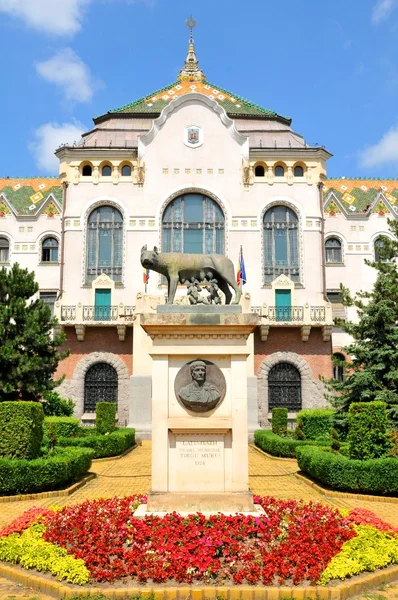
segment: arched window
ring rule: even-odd
[[[258,177],[264,177],[265,175],[265,170],[263,165],[257,165],[255,168],[255,176]]]
[[[375,240],[374,245],[374,249],[375,261],[378,262],[387,262],[386,258],[382,257],[380,251],[383,249],[384,245],[384,239],[382,235]]]
[[[101,172],[102,176],[106,177],[110,177],[112,173],[112,171],[111,166],[107,165],[104,165]]]
[[[82,176],[92,176],[92,169],[91,165],[84,165],[82,169]]]
[[[344,380],[345,372],[344,366],[335,364],[333,364],[333,378],[341,382]],[[344,355],[340,353],[334,353],[333,356],[337,359],[341,361],[344,361],[345,359]]]
[[[288,409],[288,412],[296,412],[300,411],[302,407],[301,392],[301,379],[300,374],[296,367],[289,363],[278,363],[269,370],[268,381],[268,410],[270,411],[276,407],[284,407]]]
[[[88,219],[87,228],[87,256],[86,279],[88,283],[92,281],[103,272],[115,281],[121,281],[122,277],[122,251],[123,229],[123,218],[120,212],[112,206],[105,205],[99,207],[92,211]]]
[[[42,244],[41,261],[44,262],[58,262],[58,253],[59,245],[58,240],[54,237],[48,237],[43,240]]]
[[[116,369],[107,363],[96,363],[88,369],[85,376],[84,395],[84,413],[94,413],[95,411],[97,402],[112,402],[117,403],[118,397],[118,377]]]
[[[200,253],[209,254],[213,253],[224,254],[224,239],[225,221],[223,213],[219,205],[212,199],[201,194],[189,193],[174,199],[168,204],[163,214],[162,225],[162,250],[166,252]]]
[[[9,261],[9,241],[8,239],[4,237],[0,237],[0,263],[8,263]]]
[[[337,238],[332,237],[327,239],[325,243],[326,264],[342,263],[342,248],[341,241]]]
[[[266,211],[263,222],[264,240],[264,282],[270,282],[280,275],[285,274],[294,281],[299,281],[299,259],[298,236],[298,218],[295,212],[286,206],[279,205],[273,207]]]
[[[123,165],[121,172],[121,175],[124,176],[131,176],[131,166],[129,165]]]
[[[304,170],[302,166],[295,166],[294,169],[294,177],[303,177],[304,175]]]
[[[280,165],[278,165],[277,167],[276,165],[274,172],[276,177],[283,177],[285,173],[284,167]]]

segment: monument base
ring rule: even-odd
[[[150,492],[147,497],[147,511],[153,513],[163,512],[166,513],[175,511],[189,514],[198,512],[207,513],[215,513],[220,512],[233,514],[239,512],[251,512],[254,510],[253,495],[251,492],[207,492],[203,493],[199,492]]]
[[[175,511],[178,515],[182,517],[186,517],[191,514],[195,514],[199,512],[207,518],[213,515],[217,514],[221,514],[225,516],[234,516],[237,514],[241,514],[245,516],[252,516],[254,517],[267,516],[267,515],[262,506],[258,504],[254,504],[252,511],[227,511],[223,510],[213,511],[202,511],[196,510],[196,512],[192,511],[185,512],[183,511]],[[133,518],[139,519],[143,519],[146,517],[152,516],[163,517],[170,513],[168,512],[152,512],[148,511],[146,504],[141,504],[136,510],[133,515]]]

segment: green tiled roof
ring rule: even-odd
[[[37,214],[45,203],[51,194],[61,206],[63,199],[62,187],[58,178],[38,178],[26,178],[0,179],[0,195],[4,196],[17,215],[22,216],[33,216]]]
[[[345,179],[326,179],[324,183],[324,196],[325,200],[329,199],[331,193],[333,193],[344,209],[349,213],[363,213],[368,211],[376,199],[377,195],[381,193],[388,202],[392,205],[398,206],[398,180],[370,179]]]
[[[109,111],[104,115],[94,118],[94,120],[101,119],[108,115],[129,114],[158,116],[174,97],[179,97],[194,92],[201,93],[216,100],[225,110],[227,114],[236,117],[273,118],[278,118],[283,120],[290,124],[291,120],[290,118],[279,115],[275,112],[262,107],[211,83],[206,81],[196,81],[192,82],[184,81],[176,81],[168,86],[135,101],[118,108]],[[169,94],[172,89],[175,93]],[[214,90],[218,94],[212,94]]]

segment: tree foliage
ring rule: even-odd
[[[33,273],[15,264],[11,269],[1,268],[0,273],[0,401],[15,400],[39,400],[45,392],[53,389],[60,381],[54,381],[52,377],[60,361],[68,355],[69,351],[59,352],[58,348],[65,340],[64,334],[52,335],[52,331],[58,321],[51,316],[50,308],[41,300],[31,300],[38,290]]]
[[[331,379],[325,381],[331,401],[341,412],[347,412],[352,402],[384,401],[391,410],[394,405],[398,405],[398,221],[389,221],[390,229],[395,239],[383,237],[383,246],[380,250],[380,261],[364,261],[377,271],[377,277],[372,290],[368,292],[359,292],[354,298],[346,287],[340,286],[344,305],[349,307],[353,306],[357,309],[358,321],[345,321],[337,320],[336,324],[352,337],[352,342],[343,349],[350,358],[347,362],[333,358],[335,364],[343,366],[346,374],[343,381]]]

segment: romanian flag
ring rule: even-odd
[[[143,274],[143,281],[145,285],[148,283],[150,274],[150,270],[148,269],[144,269]]]
[[[237,283],[239,286],[244,285],[247,281],[246,276],[245,265],[243,255],[242,247],[241,245],[240,250],[237,275]]]

